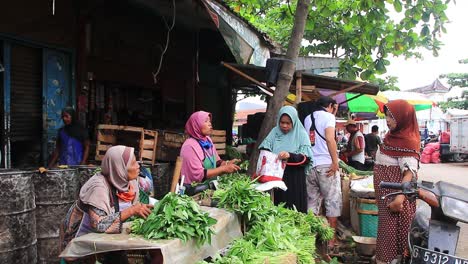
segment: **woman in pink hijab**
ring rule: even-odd
[[[192,114],[186,123],[185,127],[186,133],[190,136],[183,144],[180,155],[183,160],[181,174],[185,176],[184,184],[190,184],[193,182],[200,182],[227,173],[231,173],[241,169],[236,163],[240,160],[225,161],[221,160],[216,150],[210,137],[212,132],[211,115],[209,112],[199,111]]]

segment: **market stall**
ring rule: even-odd
[[[342,161],[339,162],[342,187],[342,191],[343,207],[341,217],[341,221],[347,225],[350,226],[354,234],[353,239],[358,245],[364,241],[375,250],[375,239],[377,235],[378,215],[373,178],[373,171],[363,171],[357,170],[347,165]],[[369,251],[361,250],[357,246],[357,254],[369,257],[373,255],[374,251]]]
[[[191,240],[185,243],[179,239],[164,239],[152,240],[146,239],[140,236],[129,234],[129,228],[125,229],[126,233],[118,234],[104,234],[92,233],[73,239],[70,243],[60,255],[60,257],[67,258],[78,258],[101,253],[122,250],[160,250],[164,259],[164,263],[193,263],[197,260],[202,260],[209,256],[214,256],[220,250],[224,248],[233,240],[242,236],[239,219],[235,214],[222,209],[207,207],[202,206],[202,210],[208,212],[210,216],[218,221],[213,227],[214,234],[211,238],[211,244],[206,243],[200,247],[196,245],[195,241]]]

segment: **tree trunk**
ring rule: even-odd
[[[286,59],[283,63],[278,79],[277,86],[273,96],[270,100],[267,109],[266,114],[261,127],[254,149],[250,158],[250,162],[249,173],[252,175],[255,171],[257,161],[259,154],[258,147],[274,126],[276,126],[277,114],[282,106],[288,93],[295,71],[295,62],[298,56],[304,32],[309,7],[311,0],[298,0],[295,16],[294,24],[286,55]]]

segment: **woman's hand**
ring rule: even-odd
[[[240,170],[240,167],[237,165],[233,163],[230,163],[226,162],[226,164],[222,166],[223,168],[223,172],[226,173],[232,173],[237,171]]]
[[[151,210],[153,207],[153,205],[147,204],[138,203],[132,206],[132,215],[136,215],[140,216],[144,218],[147,218],[151,212]]]
[[[406,198],[404,195],[397,195],[394,200],[388,204],[388,206],[389,210],[393,213],[398,213],[402,212],[403,208],[403,204]]]
[[[227,164],[225,165],[230,164],[236,164],[240,162],[242,160],[238,159],[234,159],[224,162]]]
[[[290,155],[289,152],[283,151],[282,151],[278,154],[278,158],[282,160],[286,160],[289,159]]]

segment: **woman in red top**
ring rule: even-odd
[[[389,131],[386,135],[383,144],[376,154],[376,159],[374,169],[374,184],[376,197],[382,197],[394,191],[389,189],[380,189],[379,184],[382,181],[393,182],[407,182],[417,180],[417,172],[419,168],[419,151],[420,139],[418,125],[414,107],[404,100],[396,100],[387,104],[384,108]],[[403,194],[383,200],[377,199],[379,221],[378,225],[376,253],[376,259],[378,264],[385,263],[389,263],[396,259],[409,256],[408,242],[407,241],[409,229],[415,213],[416,207],[416,201],[409,201]]]

